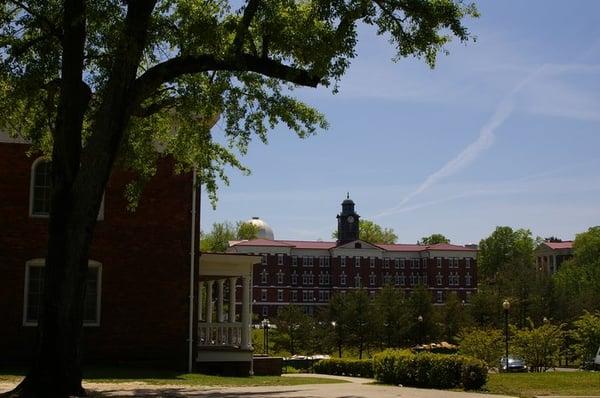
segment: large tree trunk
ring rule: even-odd
[[[91,138],[82,149],[82,127],[89,100],[89,92],[82,79],[85,32],[85,1],[65,0],[63,28],[64,29],[61,90],[53,148],[52,171],[52,200],[49,227],[48,253],[46,259],[44,299],[33,366],[18,387],[7,395],[13,397],[53,397],[85,396],[82,384],[81,357],[80,347],[83,321],[83,305],[89,250],[103,193],[133,110],[128,100],[132,97],[136,75],[147,37],[148,22],[156,0],[133,2],[129,5],[124,28],[101,104],[94,119]]]

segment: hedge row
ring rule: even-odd
[[[373,361],[370,359],[357,360],[343,359],[336,359],[332,358],[319,361],[314,364],[314,369],[315,373],[337,375],[351,376],[358,377],[373,378],[374,374],[373,369]]]
[[[443,389],[461,387],[465,389],[479,389],[486,383],[488,369],[484,362],[477,359],[465,356],[424,353],[412,354],[405,351],[387,350],[373,357],[373,369],[376,380],[390,384]]]

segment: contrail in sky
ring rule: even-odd
[[[405,197],[395,206],[381,212],[375,216],[375,218],[395,214],[402,211],[403,206],[412,199],[435,184],[442,179],[452,175],[459,171],[468,165],[482,152],[489,148],[493,143],[495,139],[495,130],[503,124],[511,115],[514,109],[516,94],[524,88],[530,81],[534,79],[546,69],[547,65],[544,64],[533,71],[515,85],[511,91],[499,102],[490,118],[481,128],[478,138],[461,151],[460,153],[436,171],[428,176],[415,190],[411,192]]]

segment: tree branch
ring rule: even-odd
[[[247,6],[245,8],[242,19],[236,30],[236,35],[233,42],[233,50],[234,54],[241,54],[243,49],[244,40],[249,28],[251,22],[259,8],[263,0],[248,0]]]
[[[169,82],[185,74],[198,73],[210,71],[253,72],[303,86],[316,87],[323,78],[310,71],[286,65],[271,59],[264,59],[254,55],[242,54],[233,57],[221,58],[206,54],[207,55],[191,55],[176,57],[150,68],[136,80],[133,102],[136,107],[164,83]]]
[[[20,8],[29,14],[36,19],[43,25],[45,25],[46,32],[52,34],[58,38],[62,38],[63,34],[60,28],[43,14],[40,14],[34,11],[32,8],[20,1],[14,0],[10,0],[11,3]]]

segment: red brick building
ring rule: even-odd
[[[352,289],[363,288],[374,294],[388,283],[407,292],[419,284],[425,285],[431,292],[435,303],[442,304],[449,292],[455,292],[464,300],[468,302],[471,294],[477,290],[477,249],[451,244],[422,245],[412,244],[374,244],[358,239],[360,216],[354,211],[355,203],[348,198],[342,204],[342,211],[338,216],[338,241],[333,242],[260,239],[230,243],[229,252],[258,254],[262,256],[262,264],[254,266],[253,287],[253,311],[260,316],[274,316],[281,305],[302,305],[307,313],[313,313],[316,307],[326,305],[332,295]],[[273,236],[269,227],[266,236]]]
[[[132,363],[153,363],[174,368],[186,368],[188,361],[188,350],[190,302],[190,268],[197,253],[191,253],[193,230],[197,233],[198,225],[193,218],[193,174],[173,175],[171,160],[161,160],[157,174],[148,184],[136,212],[130,212],[123,194],[125,185],[132,179],[130,174],[117,171],[111,177],[106,190],[91,249],[86,294],[83,354],[85,363],[117,362],[121,360]],[[33,351],[43,279],[44,259],[46,255],[49,189],[49,167],[40,157],[27,155],[29,145],[12,140],[0,134],[0,364],[26,361]]]

